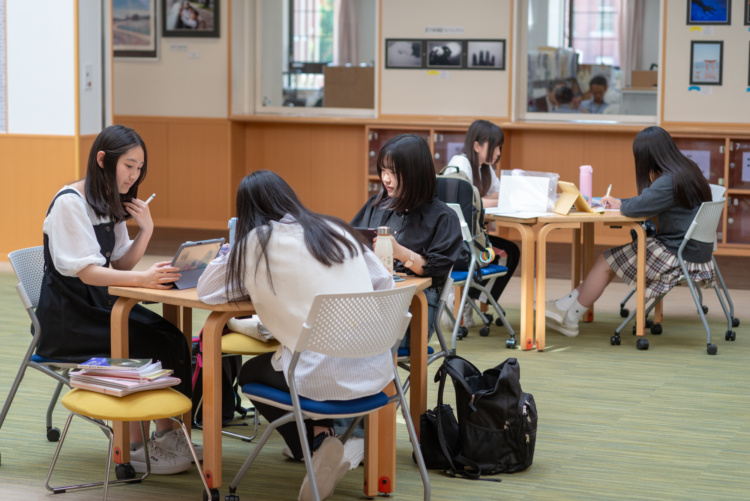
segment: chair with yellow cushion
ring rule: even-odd
[[[148,436],[145,432],[143,421],[170,418],[179,423],[185,436],[189,436],[186,427],[179,417],[190,411],[192,404],[190,399],[171,388],[142,391],[119,397],[76,388],[62,396],[61,402],[71,412],[67,420],[51,464],[46,480],[46,488],[53,493],[57,493],[103,485],[104,489],[103,500],[107,499],[108,486],[120,483],[138,483],[148,476],[151,468],[149,454],[145,454],[147,469],[141,477],[135,478],[135,473],[130,465],[117,466],[117,480],[109,481],[113,447],[113,430],[105,421],[140,421],[146,451],[148,451]],[[100,427],[109,438],[109,444],[104,481],[61,487],[50,487],[50,479],[71,423],[73,416],[77,416]],[[187,440],[208,499],[212,499],[211,492],[205,481],[199,461],[191,442]]]

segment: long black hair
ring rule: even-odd
[[[268,281],[273,291],[273,285],[268,256],[268,246],[273,229],[271,221],[279,221],[287,214],[293,216],[303,229],[305,246],[316,260],[329,267],[336,263],[342,263],[349,257],[353,257],[364,251],[366,242],[362,236],[347,223],[337,218],[316,213],[306,208],[289,185],[278,175],[270,171],[260,170],[245,177],[239,185],[236,204],[237,221],[234,245],[230,251],[228,272],[226,278],[226,289],[235,300],[248,299],[244,282],[246,268],[247,235],[255,229],[260,247],[257,257],[256,269],[261,260],[265,261]],[[352,235],[356,243],[349,239],[344,233]]]
[[[382,178],[382,169],[391,170],[398,180],[398,191],[395,197],[390,197],[384,186],[371,205],[376,206],[380,205],[397,212],[414,209],[433,199],[436,193],[436,174],[433,159],[428,145],[422,137],[414,134],[401,134],[389,140],[381,149],[377,158],[377,175]]]
[[[682,207],[690,209],[712,199],[710,187],[703,174],[695,163],[680,152],[669,133],[661,127],[653,126],[645,129],[636,136],[633,143],[633,152],[635,163],[637,189],[639,194],[657,178],[666,173],[673,174],[673,186],[675,202]]]
[[[147,152],[145,144],[141,138],[133,129],[120,125],[113,125],[104,129],[95,139],[90,151],[87,166],[87,172],[85,180],[85,194],[88,203],[99,217],[108,218],[115,223],[126,220],[129,216],[122,203],[137,198],[138,187],[146,177],[147,171]],[[117,164],[121,156],[133,148],[139,146],[143,149],[144,161],[139,177],[125,194],[120,194],[117,184]],[[97,160],[97,156],[100,151],[105,152],[101,167]]]
[[[496,125],[486,120],[476,120],[470,126],[465,137],[464,152],[470,163],[472,171],[473,183],[478,189],[481,196],[485,196],[490,187],[491,182],[490,165],[486,162],[480,165],[477,152],[474,149],[474,143],[477,142],[481,145],[488,143],[487,154],[490,158],[484,160],[490,160],[496,147],[502,149],[504,141],[504,136],[502,130]]]

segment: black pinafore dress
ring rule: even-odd
[[[44,254],[45,268],[38,306],[36,312],[41,328],[41,334],[36,353],[41,356],[61,361],[82,362],[92,357],[109,357],[111,353],[110,319],[112,307],[118,297],[108,294],[107,287],[86,285],[79,277],[62,276],[55,268],[49,249],[49,237],[44,233]],[[140,305],[135,305],[129,316],[129,356],[133,358],[148,358],[161,361],[164,368],[173,370],[173,376],[181,378],[181,384],[173,388],[187,396],[191,397],[191,353],[186,339],[180,330],[162,317]],[[115,245],[114,223],[108,222],[93,226],[102,256],[106,259],[105,267],[109,267],[111,254]],[[70,193],[81,196],[75,189],[66,189],[57,194],[47,212],[48,216],[58,197]]]

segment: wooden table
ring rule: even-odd
[[[203,443],[204,451],[203,470],[209,487],[218,489],[222,483],[221,397],[221,334],[226,323],[231,317],[255,314],[252,302],[228,303],[212,306],[198,300],[196,289],[178,290],[158,290],[133,287],[110,286],[108,292],[119,297],[112,309],[111,323],[112,358],[128,358],[128,316],[133,306],[142,301],[162,302],[164,317],[182,330],[188,343],[192,341],[192,308],[210,311],[203,332]],[[393,404],[370,416],[367,423],[365,483],[365,494],[369,496],[393,492],[395,473],[396,408]],[[411,375],[410,412],[418,430],[419,415],[427,410],[427,302],[423,291],[432,284],[430,278],[408,277],[403,282],[397,282],[396,287],[417,285],[417,293],[412,300],[411,345]],[[117,463],[129,463],[129,428],[127,423],[115,422],[114,458]],[[191,421],[190,412],[182,417],[189,430]],[[391,383],[390,392],[396,392]]]
[[[637,310],[636,323],[636,331],[638,335],[645,335],[645,232],[640,224],[645,218],[635,218],[624,216],[618,211],[607,211],[602,214],[577,213],[563,216],[557,214],[528,218],[518,218],[486,214],[486,220],[495,222],[497,226],[512,228],[521,234],[521,308],[520,347],[524,350],[536,349],[543,352],[545,346],[546,322],[544,305],[546,300],[546,250],[547,238],[550,232],[557,229],[572,229],[574,234],[572,260],[571,288],[575,288],[579,283],[584,273],[591,269],[594,261],[594,225],[600,223],[614,227],[628,227],[636,230],[638,241],[638,275],[636,291]],[[536,283],[536,329],[534,329],[534,271],[539,279]],[[593,307],[586,320],[593,320]],[[533,226],[539,227],[536,236]]]

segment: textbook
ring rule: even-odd
[[[115,396],[124,396],[136,392],[155,389],[164,388],[177,385],[181,382],[180,378],[169,376],[164,376],[151,380],[139,380],[127,378],[101,376],[78,372],[71,372],[70,377],[71,387],[83,389]]]
[[[150,359],[130,359],[108,358],[98,358],[96,357],[78,365],[77,368],[85,370],[88,374],[97,374],[108,375],[115,374],[120,377],[144,378],[162,370],[161,361],[154,362]]]

